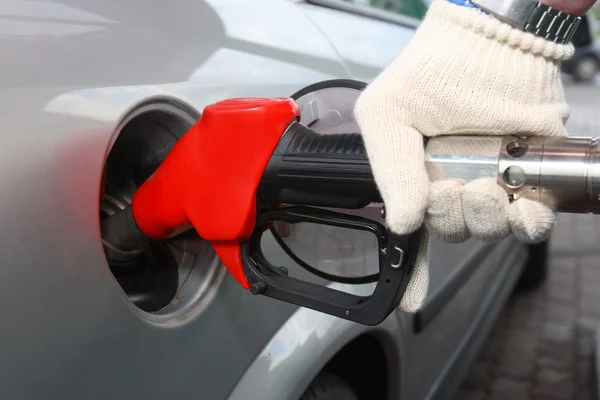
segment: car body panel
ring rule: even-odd
[[[221,268],[215,287],[203,301],[190,306],[185,313],[157,319],[134,307],[116,282],[105,261],[100,235],[98,208],[103,165],[124,119],[143,103],[180,104],[195,118],[212,102],[232,97],[287,96],[312,83],[333,78],[373,79],[411,37],[409,28],[284,0],[245,1],[241,0],[175,1],[142,7],[139,2],[110,0],[6,1],[0,8],[0,52],[6,56],[0,75],[0,132],[4,140],[0,152],[5,173],[0,176],[3,189],[0,240],[3,267],[0,315],[3,319],[0,378],[0,397],[24,399],[105,398],[152,399],[200,396],[206,399],[222,399],[247,393],[244,388],[269,371],[268,380],[294,372],[294,384],[274,383],[282,398],[296,397],[331,355],[359,334],[383,332],[398,341],[386,346],[403,367],[389,371],[404,396],[424,395],[433,378],[422,381],[403,371],[441,372],[470,325],[470,316],[482,310],[485,291],[501,273],[499,251],[509,251],[508,245],[499,245],[472,275],[465,275],[460,296],[451,298],[427,328],[416,335],[413,315],[394,313],[381,327],[363,327],[246,292]],[[466,253],[479,245],[474,241],[461,245],[446,245],[433,241],[430,297],[447,284]],[[354,32],[364,32],[365,41],[353,51],[346,43]],[[207,246],[198,239],[192,241],[186,254],[193,259],[195,246]],[[273,355],[279,343],[284,345],[278,366]],[[424,358],[434,342],[439,352]],[[272,249],[273,255],[283,263],[290,261]],[[264,381],[258,381],[253,393],[259,393]]]
[[[499,277],[513,281],[517,278],[524,264],[525,257],[521,254],[509,263],[504,262],[507,255],[512,254],[511,247],[522,249],[514,240],[507,240],[497,246],[491,246],[480,243],[465,250],[467,263],[458,263],[453,269],[452,274],[461,274],[461,269],[470,269],[470,273],[460,279],[461,284],[452,295],[447,297],[444,305],[421,332],[405,337],[401,349],[403,363],[401,368],[404,372],[403,381],[408,398],[428,398],[441,395],[434,391],[444,378],[456,381],[463,378],[450,368],[456,358],[461,359],[466,355],[458,351],[478,351],[476,347],[465,347],[461,345],[470,330],[480,330],[479,324],[483,322],[475,317],[482,313],[489,313],[488,307],[507,297],[507,293],[498,294],[491,290],[498,281]],[[429,302],[433,301],[438,294],[434,292],[429,296]],[[490,295],[493,303],[486,304]],[[495,314],[489,314],[488,318],[495,319]],[[452,265],[446,261],[443,265]],[[429,306],[426,302],[424,310]],[[443,284],[438,289],[444,289]]]
[[[425,399],[444,399],[459,389],[463,379],[468,374],[473,363],[486,342],[496,324],[498,316],[502,311],[507,301],[513,293],[527,261],[527,249],[514,239],[506,242],[514,251],[504,253],[498,270],[498,274],[488,287],[486,295],[481,297],[482,302],[471,315],[471,323],[446,363],[442,371],[434,382],[428,387]]]
[[[387,66],[388,66],[412,37],[418,21],[406,18],[406,25],[399,22],[386,21],[373,17],[365,16],[361,7],[350,7],[346,5],[342,10],[335,8],[336,0],[326,2],[327,6],[320,6],[319,2],[303,4],[302,9],[319,27],[334,46],[353,78],[365,82],[370,82]],[[340,3],[340,7],[345,5]]]
[[[4,140],[0,151],[6,173],[2,175],[2,220],[7,228],[0,233],[2,260],[2,318],[4,322],[0,338],[9,345],[2,347],[1,398],[32,399],[36,398],[137,399],[168,398],[210,393],[211,398],[224,399],[261,348],[295,309],[290,305],[250,295],[226,274],[209,304],[183,321],[153,322],[142,316],[129,302],[107,268],[99,235],[98,202],[103,163],[122,119],[135,107],[154,98],[177,100],[199,113],[210,102],[236,96],[286,96],[318,80],[347,76],[343,64],[323,36],[291,2],[266,0],[251,5],[245,1],[171,2],[142,8],[138,2],[77,0],[61,2],[8,1],[0,9],[0,51],[8,58],[0,74],[0,127]],[[244,17],[260,21],[261,29],[244,28]],[[271,35],[276,29],[288,34]]]
[[[386,343],[385,347],[392,358],[398,353],[397,344],[397,336],[401,330],[397,314],[392,316],[375,328],[367,327],[307,309],[300,308],[290,317],[278,332],[262,350],[230,396],[229,400],[239,400],[259,398],[264,400],[299,399],[319,370],[348,343],[365,333],[376,336],[378,340]],[[361,295],[367,295],[371,292],[367,287],[362,290],[356,288],[351,292]],[[392,385],[397,391],[399,380],[392,379]],[[400,376],[398,368],[393,368],[392,376]],[[334,284],[331,288],[340,289],[342,285]]]

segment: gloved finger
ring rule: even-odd
[[[547,239],[550,235],[556,224],[556,217],[553,210],[541,203],[524,198],[520,198],[509,205],[508,210],[508,219],[512,231],[519,240],[525,243],[533,244],[541,242]]]
[[[423,228],[417,257],[408,286],[398,308],[404,312],[413,313],[419,311],[423,304],[427,296],[429,284],[429,235],[427,229]]]
[[[392,232],[401,235],[409,234],[417,230],[422,226],[427,205],[429,188],[429,179],[425,169],[423,137],[420,132],[408,126],[399,124],[398,110],[394,107],[389,107],[395,100],[386,98],[375,83],[367,87],[356,102],[355,111],[356,120],[360,128],[369,160],[376,183],[386,208],[386,224]]]
[[[465,183],[458,180],[444,180],[435,182],[430,185],[429,197],[429,201],[425,217],[425,224],[433,235],[448,243],[461,243],[469,239],[471,236],[464,217],[461,196],[461,190]]]
[[[470,232],[474,237],[483,241],[491,242],[500,240],[510,235],[511,231],[508,219],[508,210],[509,202],[507,194],[497,183],[495,179],[489,178],[485,178],[471,181],[461,189],[461,195],[464,219]]]

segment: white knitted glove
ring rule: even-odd
[[[443,0],[434,0],[424,20],[412,39],[401,53],[360,96],[355,107],[355,115],[363,136],[375,179],[386,207],[386,222],[391,230],[399,234],[412,233],[424,224],[431,233],[449,242],[461,242],[473,237],[487,241],[499,240],[513,233],[524,242],[540,242],[548,237],[555,223],[553,211],[538,203],[521,198],[510,205],[505,191],[492,180],[478,180],[465,185],[456,181],[442,181],[430,185],[424,163],[423,136],[472,134],[479,135],[501,135],[522,134],[546,136],[565,136],[565,125],[570,110],[565,102],[560,73],[560,62],[574,54],[572,45],[559,45],[514,28],[477,9],[459,6]],[[425,244],[400,308],[406,311],[415,311],[420,308],[428,290],[428,253]]]

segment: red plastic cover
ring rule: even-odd
[[[132,201],[132,211],[139,228],[150,237],[158,239],[168,238],[178,228],[191,224],[203,239],[210,241],[222,261],[237,281],[247,290],[250,286],[245,276],[242,265],[240,243],[250,236],[255,226],[257,189],[264,170],[277,144],[288,125],[300,115],[299,107],[292,99],[276,98],[245,98],[225,100],[206,107],[202,116],[190,130],[175,145],[166,159],[150,178],[137,190]]]

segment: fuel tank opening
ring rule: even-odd
[[[155,322],[182,323],[190,316],[195,315],[207,305],[206,299],[213,295],[225,271],[209,243],[203,240],[192,230],[165,241],[148,241],[133,261],[120,265],[107,259],[112,274],[131,302],[148,318]],[[175,144],[198,119],[191,110],[172,102],[156,101],[142,106],[132,112],[122,123],[114,143],[106,159],[103,175],[99,215],[100,221],[130,204],[134,193],[152,174],[166,157]]]
[[[176,295],[178,280],[177,264],[166,243],[155,241],[148,241],[140,254],[136,255],[133,262],[126,265],[120,265],[109,262],[109,266],[118,283],[134,304],[142,310],[148,312],[155,312],[169,304]],[[100,205],[100,220],[125,207],[127,203],[111,188],[105,188],[104,196]]]

